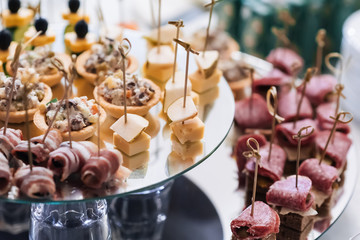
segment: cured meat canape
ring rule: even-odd
[[[100,149],[100,156],[94,155],[88,160],[87,160],[85,164],[81,170],[81,180],[87,187],[92,188],[101,188],[102,184],[110,180],[117,171],[122,163],[122,157],[121,153],[117,150]]]
[[[279,88],[285,85],[290,85],[291,83],[291,77],[287,75],[278,69],[275,68],[269,73],[265,76],[261,78],[255,79],[254,82],[253,87],[254,87],[253,91],[260,94],[265,97],[268,90],[271,86],[275,86],[275,87]]]
[[[31,138],[31,153],[35,164],[42,164],[48,160],[49,153],[57,149],[62,141],[61,133],[57,130],[50,130],[44,142],[43,141],[44,134],[39,136]],[[28,141],[22,140],[12,151],[12,155],[21,160],[26,164],[30,163],[29,162],[28,155]]]
[[[320,105],[316,108],[317,123],[320,130],[331,130],[334,124],[334,120],[328,117],[330,116],[334,116],[335,114],[336,107],[335,103],[324,103]],[[350,127],[349,125],[344,123],[338,122],[336,125],[336,131],[342,132],[346,134],[350,133]]]
[[[238,240],[243,239],[247,240],[264,239],[270,240],[272,239],[276,239],[275,234],[279,232],[280,219],[277,213],[266,204],[260,201],[256,201],[254,204],[254,213],[251,217],[251,206],[247,207],[238,217],[231,222],[231,230],[233,234],[233,240]]]
[[[0,131],[0,150],[8,160],[11,156],[11,151],[20,143],[23,138],[22,131],[17,129],[7,128],[6,135],[3,134],[4,130],[4,128],[1,128]]]
[[[273,64],[274,66],[282,71],[286,74],[291,76],[295,75],[302,69],[304,65],[304,61],[303,60],[297,53],[292,50],[288,48],[276,48],[271,51],[267,57],[266,60]]]
[[[286,239],[287,234],[295,233],[299,236],[306,233],[305,237],[313,226],[314,221],[313,218],[317,213],[314,209],[311,208],[314,201],[314,196],[310,191],[312,186],[312,182],[308,177],[302,176],[298,176],[298,184],[296,188],[296,176],[292,175],[285,179],[275,182],[270,188],[266,195],[266,199],[268,204],[276,206],[279,213],[281,223],[280,232],[280,237],[277,239]],[[298,238],[290,238],[294,240]]]
[[[53,173],[48,169],[43,167],[35,166],[30,171],[30,166],[29,165],[22,167],[17,170],[14,176],[14,184],[19,188],[21,193],[26,196],[32,198],[48,198],[54,195],[56,188],[55,183],[53,179]]]
[[[249,128],[254,129],[267,129],[271,128],[272,117],[268,111],[266,101],[261,95],[253,93],[251,97],[235,102],[235,120],[237,124],[241,129],[245,129]]]
[[[72,148],[70,148],[70,142],[65,142],[61,143],[59,148],[53,151],[49,155],[48,168],[53,171],[54,175],[60,177],[60,181],[63,181],[69,177],[73,173],[79,172],[87,160],[93,155],[97,152],[97,145],[92,142],[88,141],[81,141],[79,142],[72,142]]]

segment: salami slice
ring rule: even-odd
[[[346,157],[352,143],[351,139],[348,138],[346,134],[339,132],[335,132],[333,136],[334,140],[330,140],[329,144],[327,148],[326,155],[327,156],[333,161],[332,165],[336,167],[338,169],[340,169],[345,165],[346,161]],[[330,134],[330,131],[322,131],[317,134],[316,139],[316,145],[320,150],[321,154],[324,149],[327,141]]]
[[[284,72],[284,73],[292,76],[297,74],[303,67],[304,65],[304,61],[297,53],[292,50],[288,48],[276,48],[271,51],[267,57],[266,60],[273,64],[274,66]]]
[[[333,126],[334,122],[335,121],[329,117],[335,115],[336,106],[335,103],[323,103],[318,106],[316,110],[317,119],[317,123],[320,130],[331,130]],[[338,131],[342,132],[346,134],[350,133],[350,126],[347,124],[341,123],[337,123],[336,127],[336,131]]]
[[[296,177],[297,176],[293,175],[283,180],[278,181],[271,185],[269,190],[266,195],[266,199],[267,203],[272,205],[284,207],[297,211],[306,211],[310,209],[314,201],[314,197],[310,191],[312,184],[311,180],[305,176],[298,176],[298,186],[296,189]]]
[[[301,146],[305,146],[314,143],[315,138],[316,134],[316,124],[314,120],[310,119],[302,119],[304,120],[297,121],[294,129],[293,125],[294,126],[292,122],[282,123],[277,125],[275,129],[277,139],[281,146],[297,146],[298,142],[297,139],[293,139],[293,135],[296,135],[298,132],[302,127],[311,126],[315,129],[313,134],[307,137],[302,138]]]
[[[238,217],[231,222],[231,230],[236,240],[237,239],[244,239],[248,240],[261,239],[266,237],[271,234],[278,233],[279,231],[280,219],[278,214],[266,204],[260,201],[256,201],[254,204],[254,213],[251,217],[251,205],[244,210]]]
[[[279,95],[278,106],[278,114],[285,119],[285,122],[292,121],[296,118],[298,104],[302,95],[299,92],[292,88],[291,89],[286,87],[285,87],[283,88],[282,88]],[[306,96],[304,96],[300,109],[299,113],[298,120],[308,118],[312,118],[313,116],[313,112],[312,107],[309,100],[308,100]]]
[[[271,157],[268,162],[268,157],[269,153],[270,143],[266,143],[268,144],[264,145],[260,148],[260,152],[261,158],[258,173],[260,176],[267,177],[273,180],[274,182],[280,180],[281,176],[282,177],[286,160],[286,152],[279,146],[275,144],[273,144],[272,148]],[[246,164],[246,169],[250,174],[254,174],[255,168],[256,159],[255,158],[251,158]]]
[[[236,102],[235,107],[235,120],[238,126],[243,129],[250,128],[267,129],[271,127],[272,116],[268,113],[267,105],[265,99],[261,95],[257,94],[253,94],[252,97],[247,98]]]
[[[326,97],[333,92],[337,81],[336,80],[334,76],[329,74],[320,74],[322,75],[317,75],[313,76],[307,84],[305,94],[309,100],[314,106],[318,106],[322,103],[326,102]],[[302,86],[301,86],[297,89],[300,91],[302,90]]]
[[[323,163],[319,166],[319,160],[314,158],[310,159],[308,159],[302,163],[300,167],[299,168],[299,174],[305,176],[309,177],[311,179],[313,187],[314,187],[323,192],[330,195],[331,194],[333,190],[332,186],[334,182],[338,179],[338,171],[335,167],[327,165],[328,164]]]

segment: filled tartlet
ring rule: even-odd
[[[161,91],[159,87],[151,81],[147,79],[143,78],[138,78],[137,75],[127,75],[126,80],[126,96],[127,112],[143,116],[147,114],[151,107],[155,106],[160,100]],[[118,72],[112,76],[109,76],[104,82],[94,89],[94,94],[95,98],[106,111],[112,116],[116,118],[120,118],[124,113],[123,86],[122,72]]]
[[[95,133],[97,126],[96,127],[100,111],[100,125],[105,121],[106,115],[105,111],[102,108],[98,109],[95,100],[89,100],[84,96],[82,97],[77,97],[70,99],[68,104],[69,106],[71,129],[71,139],[77,141],[81,141],[89,138]],[[45,132],[48,128],[55,114],[58,107],[61,102],[55,99],[45,105],[42,105],[39,110],[35,114],[34,119],[34,123],[40,130]],[[69,140],[68,123],[66,104],[66,101],[63,101],[58,112],[54,121],[52,127],[59,130],[62,134],[64,140]]]
[[[22,75],[21,73],[22,69],[19,69],[18,77],[15,82],[14,92],[10,108],[9,117],[9,123],[20,123],[25,122],[25,114],[24,97],[26,96],[27,102],[29,121],[33,120],[34,115],[40,105],[41,104],[45,104],[51,100],[52,96],[51,88],[45,84],[35,79],[30,83],[28,85],[29,93],[26,95],[25,92],[25,87],[24,83],[20,80]],[[0,72],[0,120],[5,121],[6,117],[6,113],[9,95],[11,87],[12,81],[12,77],[7,77],[4,73]]]
[[[39,81],[44,83],[51,87],[57,84],[62,80],[63,74],[58,71],[51,63],[51,58],[55,57],[59,59],[64,63],[65,69],[71,62],[71,58],[67,55],[63,53],[55,53],[51,51],[50,46],[46,45],[46,46],[37,47],[33,50],[27,51],[20,56],[19,63],[19,67],[26,68],[30,67],[35,69],[35,70],[39,75]],[[13,61],[8,61],[6,65],[6,69],[9,74],[13,75],[11,67],[11,62]]]
[[[105,75],[109,75],[113,74],[121,68],[122,64],[119,64],[120,53],[117,47],[117,42],[111,39],[104,39],[101,43],[93,45],[90,50],[84,52],[77,58],[76,65],[77,72],[85,79],[94,85],[98,73],[100,69],[105,72]],[[130,56],[126,58],[127,73],[132,73],[136,71],[138,67],[138,63],[136,57]]]

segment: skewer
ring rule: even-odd
[[[267,92],[266,98],[267,102],[267,107],[270,114],[271,115],[273,116],[272,125],[272,131],[270,141],[269,153],[267,161],[270,161],[272,151],[272,147],[275,135],[275,128],[276,122],[280,123],[285,120],[284,118],[280,117],[277,113],[278,107],[278,103],[277,92],[276,87],[272,86]],[[271,96],[273,99],[274,105],[272,105],[271,100]]]
[[[302,139],[309,136],[314,132],[314,128],[311,126],[305,126],[307,127],[302,127],[298,132],[297,134],[292,136],[293,139],[297,139],[298,140],[297,151],[296,171],[296,188],[298,188],[298,173],[300,157],[301,149],[301,143]],[[311,129],[311,131],[309,133],[308,130],[310,127]],[[302,134],[303,131],[305,131],[305,134]]]
[[[350,123],[353,119],[353,117],[351,113],[349,112],[341,112],[337,114],[336,117],[330,116],[330,118],[334,120],[334,123],[330,133],[329,138],[328,138],[325,146],[320,159],[319,164],[320,165],[324,158],[326,153],[327,148],[334,133],[336,128],[337,123],[339,122],[345,124],[346,124]],[[345,119],[345,118],[348,114],[350,117],[350,119],[346,121],[340,119]]]
[[[186,62],[185,78],[184,94],[183,108],[185,108],[186,104],[187,87],[188,77],[188,72],[189,58],[190,52],[194,54],[199,55],[199,52],[196,51],[192,49],[190,44],[183,41],[179,39],[173,39],[176,43],[182,45],[180,46],[184,47],[187,53]]]
[[[289,47],[291,45],[291,41],[289,39],[286,34],[286,30],[285,29],[281,29],[276,27],[272,27],[271,30],[272,32],[275,36],[277,40],[277,45],[280,45],[281,42],[285,47]]]
[[[298,120],[301,107],[303,99],[304,98],[307,84],[315,73],[316,73],[317,69],[315,68],[308,68],[306,72],[306,74],[304,80],[302,84],[303,86],[300,99],[298,103],[295,119],[293,123],[293,128],[295,128],[297,120]]]
[[[155,28],[156,26],[156,22],[155,17],[153,0],[149,0],[150,2],[150,7],[152,22],[152,27]],[[123,0],[119,0],[121,1]]]
[[[289,26],[294,26],[296,24],[296,20],[291,16],[288,10],[283,10],[279,12],[279,14],[278,18],[283,22],[284,26],[285,35],[288,35],[289,31]]]
[[[179,39],[180,27],[184,27],[183,20],[181,19],[177,21],[170,21],[167,23],[175,26],[176,26],[177,30],[176,37],[176,39]],[[174,61],[173,72],[173,76],[172,83],[175,83],[175,79],[176,65],[177,57],[178,43],[175,43],[175,48]]]
[[[158,39],[157,44],[157,53],[160,54],[160,49],[161,33],[160,29],[161,25],[161,0],[158,0],[159,5],[158,8],[158,26],[156,27],[158,27],[157,31],[158,29],[157,38],[158,38],[157,41]]]
[[[256,159],[255,171],[254,176],[253,190],[252,201],[251,214],[249,215],[253,216],[254,210],[254,205],[256,194],[257,181],[258,173],[258,167],[261,156],[259,153],[259,144],[256,139],[252,138],[249,138],[247,141],[247,145],[250,150],[248,151],[243,152],[243,156],[247,157],[245,158],[250,158],[255,157]],[[254,145],[255,143],[256,148],[253,148],[251,144],[251,141]]]
[[[122,63],[123,81],[123,95],[124,107],[125,123],[127,123],[127,111],[126,94],[126,71],[125,60],[127,56],[131,49],[131,45],[130,41],[126,38],[124,38],[122,42],[122,44],[120,44],[119,49],[120,53],[122,57]],[[128,43],[129,45],[129,47],[126,53],[122,45],[124,41]]]
[[[221,1],[222,0],[214,1],[216,0],[211,0],[211,2],[203,6],[206,8],[210,6],[209,17],[208,25],[206,31],[206,36],[205,40],[203,53],[203,57],[205,57],[205,53],[207,48],[208,42],[209,33],[212,16],[213,10],[215,4]]]
[[[323,49],[325,45],[326,31],[325,29],[319,29],[319,30],[316,36],[317,47],[316,58],[316,67],[318,70],[318,74],[322,73],[321,72],[322,61]]]

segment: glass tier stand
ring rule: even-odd
[[[2,215],[0,219],[8,229],[13,229],[12,234],[20,233],[27,225],[29,211],[30,215],[30,225],[29,236],[30,240],[61,239],[94,239],[98,240],[109,239],[160,239],[161,234],[167,211],[169,192],[174,179],[197,166],[215,152],[227,135],[233,122],[234,112],[234,102],[232,92],[223,78],[218,86],[210,91],[199,95],[199,115],[205,124],[205,135],[200,144],[201,148],[197,155],[188,160],[176,159],[169,157],[171,150],[170,131],[167,123],[161,116],[162,107],[160,103],[154,107],[146,117],[150,124],[148,132],[152,137],[150,150],[143,155],[124,159],[124,166],[133,171],[124,183],[116,183],[113,187],[99,190],[84,189],[66,183],[60,186],[58,193],[53,199],[46,199],[36,201],[19,196],[8,198],[2,198]],[[127,31],[123,34],[132,42],[133,48],[130,54],[136,57],[139,62],[139,70],[145,61],[147,52],[146,43],[141,33],[133,31]],[[73,88],[74,96],[87,96],[92,99],[93,87],[83,79],[76,79]],[[103,147],[113,148],[112,141],[112,132],[108,128],[116,119],[108,116],[101,130],[101,138]],[[53,98],[61,98],[64,90],[63,83],[53,87]],[[178,60],[180,70],[185,63],[184,52],[179,51]],[[34,125],[30,123],[31,135],[35,136],[41,134]],[[196,66],[191,58],[190,65],[190,72],[196,71]],[[12,124],[8,127],[23,129],[24,132],[24,125]],[[62,52],[61,46],[58,44],[54,46],[54,51]],[[116,231],[111,232],[110,221],[115,227]],[[89,140],[96,142],[96,135]],[[60,34],[57,39],[63,39]],[[56,32],[61,33],[57,28]]]

